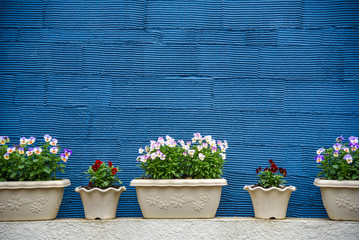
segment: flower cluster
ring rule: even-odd
[[[323,170],[317,176],[323,176],[329,180],[355,180],[359,179],[359,150],[358,137],[352,136],[348,138],[350,144],[344,143],[345,139],[341,136],[336,138],[336,143],[332,147],[327,149],[323,148],[319,148],[316,153],[318,154],[315,158],[316,162],[321,164],[317,166]]]
[[[282,179],[287,176],[287,172],[286,169],[280,167],[278,168],[274,161],[271,159],[269,160],[270,166],[271,167],[266,167],[262,172],[262,168],[260,167],[256,170],[257,176],[258,174],[259,180],[258,185],[264,188],[277,187],[284,186],[284,183],[286,183],[286,181]]]
[[[91,166],[89,168],[85,173],[89,175],[88,178],[90,178],[89,185],[90,187],[107,188],[113,186],[117,183],[122,183],[120,179],[116,176],[116,173],[120,171],[118,167],[114,167],[111,161],[109,161],[107,166],[104,162],[103,162],[99,160],[96,160],[94,164]]]
[[[36,137],[25,138],[27,137],[21,137],[18,144],[11,146],[5,145],[11,141],[7,136],[0,136],[0,162],[2,165],[0,172],[0,181],[19,181],[42,180],[47,180],[56,179],[56,171],[64,172],[65,164],[59,163],[61,159],[63,162],[67,162],[68,158],[72,155],[72,150],[68,149],[64,149],[62,154],[58,154],[60,147],[58,144],[58,140],[47,134],[44,137],[45,143],[41,146],[34,146],[36,141]]]
[[[202,137],[201,133],[195,133],[193,136],[192,141],[177,140],[167,135],[165,139],[163,137],[159,137],[157,141],[151,140],[150,145],[139,149],[140,156],[136,159],[141,163],[140,167],[144,169],[145,173],[144,177],[155,179],[171,179],[176,178],[180,179],[187,178],[201,179],[206,178],[219,178],[223,173],[222,171],[228,145],[227,141],[216,141],[210,135]]]

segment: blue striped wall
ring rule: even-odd
[[[243,190],[243,185],[256,183],[255,168],[266,165],[270,157],[288,171],[288,183],[299,189],[293,193],[288,210],[288,217],[326,217],[318,189],[312,183],[317,173],[314,157],[316,148],[330,145],[337,136],[359,136],[359,4],[355,1],[273,0],[236,1],[232,0],[120,0],[99,1],[77,0],[14,0],[0,2],[0,135],[7,135],[14,139],[24,136],[34,136],[40,139],[44,134],[49,134],[59,139],[62,145],[72,149],[74,154],[68,162],[65,177],[71,179],[72,185],[66,189],[63,202],[58,217],[84,217],[80,196],[74,192],[74,187],[86,184],[84,172],[96,159],[111,160],[123,170],[120,175],[128,191],[122,194],[117,217],[141,217],[134,188],[129,186],[131,179],[141,176],[141,171],[136,165],[137,149],[144,146],[150,140],[168,134],[178,139],[189,139],[194,131],[229,141],[228,158],[224,176],[230,183],[224,190],[217,216],[254,216],[249,194]]]

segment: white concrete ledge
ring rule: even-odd
[[[159,219],[127,218],[119,218],[112,220],[87,220],[78,218],[70,219],[58,219],[50,221],[30,221],[8,222],[0,222],[0,239],[23,240],[51,239],[54,240],[74,239],[78,240],[87,239],[124,239],[129,240],[134,239],[145,240],[149,239],[160,240],[165,240],[178,239],[182,240],[199,239],[216,239],[220,240],[231,239],[291,239],[295,240],[306,239],[332,239],[355,240],[359,239],[359,222],[351,221],[333,221],[325,219],[317,219],[295,218],[280,220],[262,220],[251,218],[245,218],[230,217],[226,218],[218,218],[202,220],[200,219]]]

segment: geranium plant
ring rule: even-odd
[[[150,145],[139,149],[140,156],[136,159],[142,164],[138,165],[145,171],[143,178],[158,179],[213,179],[220,178],[223,173],[223,167],[226,157],[226,149],[229,147],[227,141],[217,141],[210,136],[210,135],[202,137],[201,133],[195,133],[191,141],[187,141],[181,140],[177,141],[173,138],[167,135],[165,140],[163,137],[159,137],[157,141],[151,140]]]
[[[111,161],[109,161],[107,165],[103,162],[99,160],[95,160],[97,161],[91,166],[89,168],[85,173],[89,175],[88,178],[90,178],[89,183],[89,187],[95,188],[95,187],[99,188],[103,188],[116,187],[117,183],[121,184],[122,182],[121,181],[116,174],[117,173],[121,171],[118,167],[114,167]]]
[[[336,143],[332,147],[325,149],[323,147],[317,150],[316,162],[321,164],[317,166],[322,169],[318,174],[318,177],[321,176],[328,180],[359,180],[359,152],[358,137],[352,136],[348,138],[349,143],[344,143],[345,139],[341,136],[336,139]]]
[[[48,135],[44,136],[45,143],[35,147],[36,138],[32,137],[28,138],[24,137],[20,138],[19,144],[9,144],[10,140],[7,136],[0,137],[0,181],[38,181],[55,180],[56,178],[56,172],[60,172],[64,173],[65,164],[62,162],[67,162],[68,158],[72,155],[72,151],[69,149],[64,149],[62,153],[57,139],[53,138]]]
[[[270,159],[269,162],[270,163],[270,167],[266,167],[263,171],[261,167],[260,167],[256,170],[259,180],[258,185],[264,188],[277,187],[284,187],[286,182],[283,178],[287,176],[287,172],[286,169],[279,167],[278,169],[278,167],[272,159]]]

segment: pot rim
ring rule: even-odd
[[[250,185],[245,185],[243,189],[247,191],[251,191],[260,190],[268,192],[271,191],[279,191],[281,192],[290,191],[292,192],[297,190],[298,189],[294,186],[287,186],[283,188],[273,187],[268,188],[264,188],[260,186]]]
[[[223,186],[228,185],[226,179],[222,178],[220,179],[133,179],[130,184],[130,186],[150,187],[153,186],[160,187],[186,187],[207,186]]]
[[[110,187],[105,189],[101,189],[96,187],[89,190],[85,188],[81,187],[76,187],[75,190],[77,192],[82,192],[80,191],[87,192],[95,192],[93,191],[106,192],[113,191],[118,192],[122,192],[127,190],[125,186],[120,186],[120,188],[118,188]]]
[[[341,181],[337,180],[327,180],[323,178],[316,178],[313,183],[315,186],[322,187],[342,188],[359,188],[359,180],[345,180]]]
[[[42,188],[61,188],[72,185],[69,179],[58,179],[60,180],[40,181],[14,181],[0,182],[0,189],[23,189]]]

